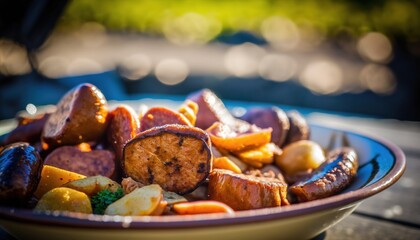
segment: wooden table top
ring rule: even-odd
[[[420,182],[420,123],[416,122],[406,122],[394,120],[384,120],[367,118],[345,117],[334,115],[315,113],[311,113],[307,115],[308,122],[346,129],[355,129],[356,125],[359,132],[364,132],[387,139],[399,146],[406,155],[407,163],[407,167],[405,172],[399,181],[384,191],[362,202],[360,206],[349,216],[314,239],[324,239],[328,240],[337,239],[407,239],[420,239],[420,184],[416,186],[416,182]],[[0,239],[10,240],[14,238],[0,229]]]

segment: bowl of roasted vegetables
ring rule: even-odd
[[[231,114],[232,103],[225,103],[208,88],[190,94],[182,101],[172,101],[171,107],[161,103],[168,101],[148,99],[148,105],[142,100],[109,104],[99,88],[89,84],[82,84],[72,89],[52,108],[39,114],[17,116],[17,126],[4,136],[0,149],[0,226],[18,239],[44,239],[48,237],[56,239],[233,239],[307,239],[316,236],[348,215],[365,199],[387,188],[398,180],[405,168],[405,157],[400,149],[388,141],[348,131],[308,124],[304,116],[297,111],[285,111],[279,107],[244,104],[246,111],[241,116]]]

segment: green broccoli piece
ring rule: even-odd
[[[95,214],[99,214],[103,215],[104,213],[106,208],[111,204],[124,196],[123,189],[119,188],[117,191],[113,192],[108,189],[103,190],[99,192],[91,198],[91,203],[94,215]]]

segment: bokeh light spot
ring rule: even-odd
[[[147,55],[141,54],[135,54],[122,59],[118,67],[120,74],[124,77],[129,80],[138,80],[144,77],[150,73],[152,69],[152,63],[151,59]]]
[[[390,41],[384,34],[376,32],[371,32],[361,37],[359,41],[358,40],[357,48],[360,55],[368,60],[375,62],[381,63],[385,63],[390,61],[392,57],[392,51],[393,53],[392,45]]]
[[[286,55],[274,54],[269,54],[264,57],[261,61],[259,65],[259,74],[264,78],[269,80],[278,81],[285,81],[289,79],[296,74],[297,66],[297,62],[292,58]]]
[[[299,31],[295,23],[289,19],[277,16],[269,17],[262,22],[260,31],[263,37],[275,47],[283,49],[293,49],[299,43],[300,37]]]
[[[395,91],[397,84],[395,76],[389,68],[385,66],[377,64],[368,64],[360,71],[360,80],[363,85],[372,91],[379,94],[391,94]]]
[[[188,75],[189,73],[189,68],[187,64],[183,61],[179,59],[164,59],[158,63],[155,69],[155,74],[158,80],[164,84],[167,85],[175,85],[180,83],[184,81]]]
[[[12,41],[0,39],[0,74],[7,75],[19,75],[27,73],[31,70],[26,50],[21,46],[17,44]]]
[[[335,93],[339,91],[343,84],[343,75],[342,70],[336,63],[329,61],[315,61],[317,62],[309,63],[303,71],[300,77],[300,80],[305,87],[316,93],[325,94],[330,94]]]
[[[227,52],[224,59],[225,66],[228,72],[238,77],[248,77],[257,75],[257,73],[259,62],[265,53],[264,49],[254,44],[248,43],[243,44],[231,47]]]
[[[102,72],[104,69],[102,65],[98,62],[92,59],[88,58],[77,58],[70,62],[70,63],[67,68],[67,74],[70,75],[76,75],[89,74]]]
[[[38,69],[40,73],[41,73],[45,76],[51,78],[57,78],[66,75],[66,71],[69,61],[63,57],[57,56],[50,56],[43,59],[41,59],[39,63]]]

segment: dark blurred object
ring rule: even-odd
[[[25,46],[28,51],[32,51],[40,47],[44,42],[48,35],[49,35],[68,2],[67,0],[14,0],[12,1],[0,1],[0,37],[7,38]]]

